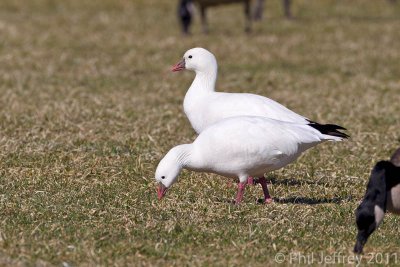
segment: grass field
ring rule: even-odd
[[[275,255],[279,252],[288,257],[296,253],[307,255],[314,253],[351,255],[355,240],[354,211],[363,195],[370,170],[377,160],[388,158],[400,142],[400,3],[390,5],[387,1],[353,0],[294,0],[294,21],[285,21],[279,1],[267,1],[264,21],[255,24],[253,34],[245,35],[241,6],[236,5],[210,10],[210,35],[202,35],[197,17],[193,36],[184,39],[180,34],[175,14],[177,1],[135,0],[71,0],[67,1],[37,0],[1,0],[0,9],[0,265],[115,266],[266,266],[276,264]],[[156,196],[154,173],[157,163],[172,146],[193,141],[196,136],[182,110],[183,97],[193,78],[193,73],[170,73],[170,66],[178,61],[186,50],[195,46],[203,46],[213,51],[219,61],[218,91],[247,92],[265,95],[314,120],[339,124],[347,127],[352,138],[346,142],[324,144],[312,149],[290,166],[267,175],[275,202],[270,205],[257,204],[257,199],[262,197],[261,187],[248,188],[241,206],[231,205],[237,188],[229,187],[226,179],[218,176],[184,171],[179,180],[160,203]],[[365,247],[366,257],[380,253],[398,253],[400,248],[399,218],[389,214],[378,231],[373,235]]]

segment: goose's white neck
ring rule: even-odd
[[[180,168],[186,168],[191,165],[191,156],[192,144],[181,144],[183,145],[179,145],[171,149],[171,151],[167,154],[171,154],[172,157],[176,164],[180,166]]]
[[[200,133],[206,124],[207,122],[204,111],[204,107],[206,106],[208,97],[215,92],[215,87],[217,76],[217,64],[211,68],[206,71],[200,71],[196,70],[196,75],[190,87],[185,96],[183,106],[186,114],[192,126],[197,133]]]
[[[175,160],[175,164],[179,164],[178,165],[181,170],[182,168],[185,169],[196,171],[203,170],[205,167],[202,161],[198,156],[195,149],[193,144],[182,144],[184,145],[179,145],[173,148],[173,153]]]
[[[191,149],[192,145],[190,144],[183,144],[185,145],[180,145],[179,148],[177,156],[177,160],[180,165],[184,168],[185,168],[191,164]]]
[[[213,92],[215,91],[215,87],[217,76],[217,67],[213,67],[208,71],[196,71],[196,75],[189,89],[189,91],[191,90],[195,90],[197,94],[204,92]]]

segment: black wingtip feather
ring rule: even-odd
[[[347,129],[341,126],[334,124],[321,124],[317,122],[307,119],[306,119],[310,124],[323,125],[334,127],[338,130],[347,130]]]
[[[338,130],[347,130],[347,129],[341,126],[334,124],[326,124],[324,125],[334,127]]]
[[[345,133],[338,131],[341,130],[347,130],[347,129],[341,126],[333,124],[321,124],[314,122],[310,121],[310,122],[308,125],[314,128],[319,131],[323,134],[329,135],[346,139],[350,137],[350,136]]]

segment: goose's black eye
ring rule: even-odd
[[[192,55],[189,55],[188,58],[192,58]]]
[[[165,179],[165,176],[161,176],[161,179]]]

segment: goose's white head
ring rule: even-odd
[[[185,69],[194,71],[197,73],[211,73],[217,71],[217,62],[215,57],[212,53],[207,50],[203,48],[192,48],[185,53],[182,60],[172,67],[172,72],[180,71]]]
[[[178,146],[170,150],[164,157],[160,162],[157,167],[155,174],[155,178],[158,183],[158,190],[157,188],[158,199],[161,199],[166,193],[167,189],[171,187],[176,181],[182,169],[182,165],[180,164],[179,159]]]

